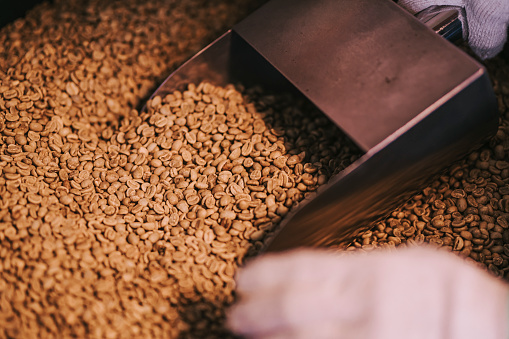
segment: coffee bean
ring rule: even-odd
[[[2,335],[8,337],[225,337],[222,320],[225,306],[233,302],[233,276],[237,265],[256,253],[295,203],[361,155],[329,120],[302,99],[268,93],[259,88],[216,87],[206,82],[149,101],[147,113],[134,109],[167,74],[212,38],[241,18],[256,1],[224,2],[200,2],[193,0],[167,6],[133,0],[116,3],[93,2],[59,2],[43,4],[17,22],[2,28],[3,43],[0,52],[0,135],[4,146],[0,151],[0,287],[5,312]],[[509,196],[507,150],[507,107],[500,104],[502,121],[498,133],[484,146],[453,165],[389,217],[360,234],[352,246],[362,251],[428,242],[482,262],[492,274],[503,275],[507,267]],[[508,78],[506,61],[496,58],[488,64],[502,104],[508,93],[500,92]]]

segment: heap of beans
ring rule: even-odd
[[[170,206],[155,203],[161,192],[156,190],[142,146],[130,136],[140,126],[121,124],[135,118],[138,113],[135,109],[168,73],[247,12],[253,4],[246,1],[98,1],[57,1],[37,7],[26,16],[1,30],[0,45],[0,337],[35,338],[91,337],[95,338],[176,337],[188,333],[200,333],[208,324],[197,325],[207,315],[219,324],[222,314],[223,296],[218,294],[213,299],[196,302],[197,290],[190,299],[188,281],[168,261],[183,260],[177,255],[163,258],[164,248],[156,244],[162,240],[167,247],[197,249],[198,243],[179,237],[163,240],[167,232],[156,217]],[[149,207],[153,213],[140,221],[136,214]],[[211,271],[231,272],[216,260]],[[210,278],[203,288],[218,289]],[[125,131],[125,141],[120,143],[123,127],[134,127]],[[134,210],[124,205],[126,199],[131,201]],[[192,276],[200,272],[185,272]],[[127,175],[128,181],[119,181]]]
[[[134,109],[172,64],[177,64],[216,29],[205,25],[210,12],[194,3],[158,5],[135,3],[90,4],[82,8],[71,2],[39,7],[25,18],[4,29],[0,62],[0,130],[2,143],[0,147],[0,332],[6,337],[102,337],[223,337],[224,308],[232,301],[235,270],[246,255],[254,255],[290,208],[356,158],[357,151],[332,123],[308,103],[290,96],[269,95],[256,88],[240,92],[232,86],[221,88],[209,84],[189,85],[189,89],[149,101],[145,113]],[[207,9],[221,15],[226,4],[209,4]]]
[[[189,85],[186,90],[150,100],[146,113],[135,109],[169,72],[257,5],[261,1],[105,1],[57,1],[37,7],[25,17],[2,29],[0,35],[0,337],[16,338],[47,337],[133,338],[224,337],[232,336],[224,329],[224,308],[232,302],[233,274],[247,256],[254,255],[290,208],[358,157],[359,151],[323,116],[304,100],[264,93],[257,88],[216,87],[206,83]],[[505,100],[509,97],[509,66],[499,58],[490,64],[500,102],[502,123],[497,136],[482,148],[453,166],[406,205],[393,212],[392,216],[358,238],[349,248],[363,250],[403,244],[429,242],[449,248],[486,265],[495,275],[505,275],[509,252],[506,214],[509,210],[509,168],[505,155],[509,148]]]

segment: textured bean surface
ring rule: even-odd
[[[255,89],[218,88],[205,84],[189,86],[188,90],[152,100],[145,114],[135,109],[169,72],[261,1],[91,1],[55,1],[38,7],[0,32],[0,337],[15,338],[140,338],[222,338],[230,336],[223,328],[224,308],[232,301],[233,273],[246,256],[256,254],[266,237],[291,207],[355,159],[358,153],[325,118],[308,105],[285,96],[273,96]],[[390,217],[358,237],[348,250],[365,250],[428,242],[476,260],[496,276],[506,276],[509,254],[509,187],[508,140],[509,65],[500,57],[488,64],[499,99],[502,123],[496,136],[483,147],[452,166],[405,205],[395,210]]]
[[[3,30],[5,34],[0,56],[0,142],[0,332],[3,337],[197,337],[226,337],[222,324],[225,306],[232,302],[235,270],[247,255],[256,254],[266,237],[295,204],[357,158],[356,150],[330,121],[305,101],[286,95],[270,95],[255,88],[240,92],[233,87],[219,88],[206,83],[148,101],[146,113],[135,109],[161,76],[204,43],[220,26],[209,25],[211,13],[222,26],[243,13],[232,4],[193,2],[157,4],[132,3],[57,3],[52,7],[45,5]]]
[[[196,198],[170,194],[162,196],[161,188],[169,175],[162,164],[164,159],[147,157],[155,150],[151,141],[159,121],[148,127],[134,108],[175,67],[245,14],[255,4],[244,1],[133,1],[58,1],[40,6],[21,19],[1,30],[0,43],[0,337],[20,338],[77,337],[106,338],[205,337],[204,333],[219,337],[222,308],[231,290],[222,288],[226,280],[231,281],[233,266],[219,260],[230,248],[225,229],[211,228],[203,234],[203,243],[192,237],[177,236],[184,228],[167,229],[175,223],[174,214],[167,213],[176,198],[177,208],[194,213],[188,206],[196,203]]]

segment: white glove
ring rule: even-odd
[[[509,0],[401,0],[397,3],[414,14],[432,6],[456,6],[464,8],[466,17],[462,21],[467,24],[468,34],[468,42],[473,51],[483,59],[491,58],[498,54],[503,48],[506,41],[507,33],[507,29],[509,22]]]
[[[228,312],[228,326],[236,333],[251,338],[287,339],[364,338],[388,339],[401,338],[446,338],[450,339],[481,338],[486,339],[507,338],[507,295],[508,290],[506,285],[452,254],[425,248],[415,248],[389,252],[375,251],[368,254],[352,254],[344,255],[318,250],[301,250],[258,257],[241,270],[237,277],[239,300]]]

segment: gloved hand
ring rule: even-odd
[[[500,281],[452,254],[426,248],[414,248],[391,252],[375,251],[368,254],[353,254],[341,255],[320,250],[301,250],[258,257],[241,270],[237,277],[239,300],[228,312],[228,326],[235,332],[250,338],[291,339],[310,338],[324,339],[329,338],[372,338],[383,339],[406,338],[462,339],[469,338],[507,338],[508,313],[507,308],[508,287]]]
[[[506,41],[507,29],[509,22],[509,0],[399,0],[399,4],[414,14],[423,10],[431,6],[456,6],[465,8],[466,19],[461,21],[467,24],[468,32],[468,42],[473,51],[483,59],[492,58],[501,51]]]

